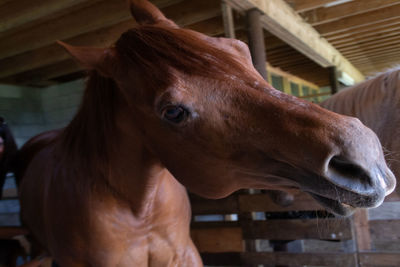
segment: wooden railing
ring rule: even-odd
[[[379,239],[385,239],[400,240],[400,220],[358,221],[364,218],[362,216],[346,218],[329,218],[254,220],[240,221],[240,215],[238,221],[204,221],[192,223],[192,237],[201,254],[205,264],[215,266],[256,266],[260,264],[271,266],[339,266],[343,267],[366,266],[400,266],[400,251],[391,252],[366,250],[358,249],[358,238],[362,238],[365,233]],[[322,210],[324,209],[309,196],[302,193],[295,193],[295,200],[292,205],[282,207],[276,204],[265,194],[245,194],[241,193],[219,200],[208,200],[195,196],[191,196],[193,216],[204,215],[216,215],[239,214],[251,212],[271,212],[310,211]],[[248,251],[245,247],[245,240],[303,240],[312,239],[343,243],[343,252],[306,252]],[[354,248],[345,249],[350,241]],[[398,201],[398,197],[392,197],[388,200]]]

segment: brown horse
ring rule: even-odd
[[[381,74],[355,86],[349,88],[338,93],[322,103],[321,106],[338,113],[359,118],[362,122],[376,133],[382,145],[388,151],[385,154],[386,160],[389,162],[390,168],[399,180],[400,174],[400,143],[397,137],[400,135],[400,67],[397,67]],[[400,197],[400,187],[398,186],[396,192]]]
[[[35,138],[26,144],[21,153],[27,153],[20,190],[22,218],[35,237],[62,266],[201,266],[201,261],[188,233],[191,214],[185,186],[193,192],[208,198],[222,198],[241,188],[280,189],[296,187],[308,192],[330,209],[340,214],[349,214],[357,207],[376,207],[395,186],[395,178],[386,165],[380,144],[375,134],[355,119],[333,113],[317,106],[279,92],[266,83],[253,67],[247,46],[238,40],[208,37],[193,31],[182,29],[164,17],[156,7],[144,0],[131,0],[131,10],[139,25],[123,34],[112,48],[96,48],[64,46],[82,65],[91,70],[81,106],[71,123],[63,130]]]

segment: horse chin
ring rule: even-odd
[[[325,208],[329,211],[333,213],[338,216],[345,217],[349,216],[353,214],[357,208],[340,202],[336,200],[331,199],[312,193],[308,193],[319,203]]]

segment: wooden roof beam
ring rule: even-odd
[[[3,78],[34,69],[59,62],[67,59],[70,57],[61,46],[54,44],[54,40],[48,45],[35,50],[25,52],[18,55],[0,60],[0,78]],[[206,22],[208,18],[214,18],[220,15],[221,11],[219,5],[212,0],[205,3],[200,1],[200,5],[187,4],[179,9],[173,6],[163,9],[166,15],[183,26],[191,25],[202,21]],[[135,21],[129,17],[129,19],[111,26],[87,33],[86,33],[64,40],[66,42],[73,45],[86,45],[104,47],[108,46],[115,42],[121,34],[135,25]],[[193,16],[193,9],[197,9],[197,16]],[[222,23],[221,25],[221,32],[223,33]],[[211,29],[215,30],[215,28],[209,27]],[[240,27],[242,24],[238,24]]]
[[[363,74],[357,69],[338,51],[327,41],[310,25],[303,20],[287,3],[282,0],[271,0],[267,1],[259,0],[226,0],[235,8],[242,12],[253,8],[257,8],[265,14],[261,18],[263,27],[308,57],[323,67],[336,66],[338,70],[345,72],[353,78],[357,82],[364,80]]]
[[[125,0],[103,0],[86,7],[42,23],[21,32],[16,32],[6,37],[2,35],[3,40],[0,44],[0,59],[10,57],[28,51],[40,48],[50,44],[57,40],[64,40],[75,36],[93,31],[128,20],[133,20],[128,8]],[[154,0],[153,2],[157,5],[175,4],[173,6],[169,6],[162,10],[166,13],[175,13],[180,12],[181,17],[187,17],[188,10],[193,16],[193,20],[201,21],[205,16],[202,12],[205,7],[216,6],[213,16],[220,13],[221,11],[217,3],[212,0],[205,0],[198,2],[185,1],[177,6],[181,0]],[[181,21],[178,17],[177,23],[180,24]]]
[[[303,12],[309,10],[315,9],[325,5],[331,2],[333,2],[336,0],[287,0],[287,1],[295,11],[299,12]]]
[[[367,0],[369,1],[361,0],[353,0],[353,1],[330,7],[322,7],[302,13],[301,16],[309,23],[314,26],[320,24],[329,22],[335,20],[341,19],[347,17],[352,16],[370,11],[376,10],[396,4],[400,2],[397,0]]]
[[[76,5],[88,2],[88,0],[56,0],[58,1],[50,0],[35,1],[29,0],[20,0],[16,1],[10,1],[2,6],[0,10],[0,33],[4,32],[8,30],[30,22],[35,20],[52,14],[62,10],[70,8]]]
[[[315,26],[315,28],[319,33],[323,34],[330,34],[337,33],[354,29],[364,26],[371,25],[373,28],[373,24],[400,17],[400,4],[397,0],[397,4],[377,10],[371,11],[364,13],[344,18],[340,20],[322,24]]]

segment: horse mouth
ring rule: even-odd
[[[346,217],[351,215],[355,212],[356,208],[350,205],[343,203],[340,202],[336,200],[324,197],[323,196],[312,193],[308,193],[320,204],[329,211],[335,214],[336,215]]]

